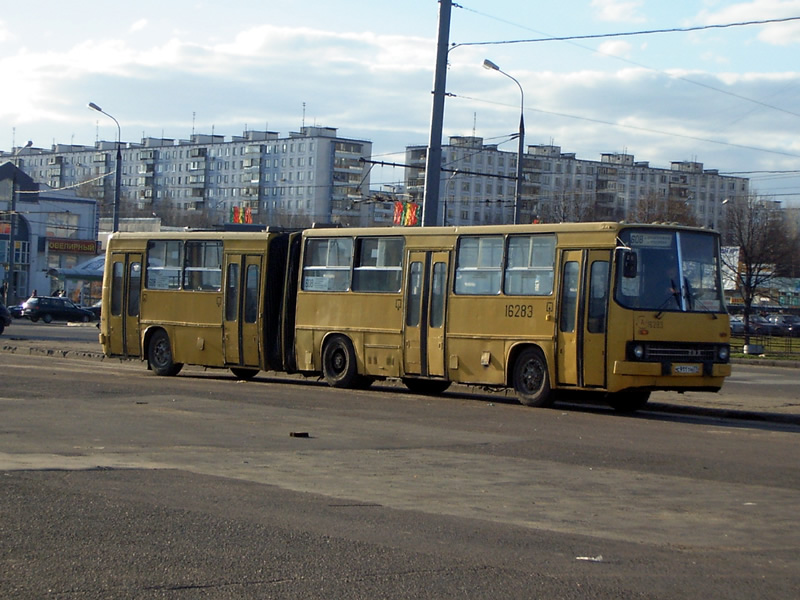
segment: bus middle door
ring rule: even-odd
[[[225,254],[225,286],[223,314],[223,347],[225,364],[259,368],[261,355],[259,307],[261,294],[261,257],[257,255],[233,254]]]
[[[406,286],[406,304],[404,346],[404,372],[409,375],[441,377],[446,376],[445,363],[445,324],[449,255],[448,251],[409,251],[409,265]]]
[[[111,270],[112,274],[111,295],[109,306],[108,326],[111,354],[119,356],[140,356],[140,326],[139,321],[141,293],[142,253],[115,253],[111,257],[112,265]]]
[[[609,251],[591,250],[570,250],[563,252],[561,262],[561,279],[557,342],[557,380],[560,385],[587,387],[603,387],[605,383],[605,354],[606,326],[609,286]]]

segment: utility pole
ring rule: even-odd
[[[433,226],[437,224],[442,161],[442,139],[449,37],[450,19],[452,4],[451,0],[440,0],[440,7],[436,65],[434,78],[433,101],[429,142],[427,150],[422,221],[422,226]]]

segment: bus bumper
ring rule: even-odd
[[[650,362],[614,361],[613,375],[628,376],[661,377],[665,376],[672,377],[726,377],[731,375],[732,370],[730,364],[715,363],[707,365],[703,363],[670,363]]]

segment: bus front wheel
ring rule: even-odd
[[[541,351],[536,348],[528,348],[521,352],[515,361],[512,381],[519,400],[524,405],[535,407],[546,407],[552,405],[554,398],[551,392],[547,363]]]
[[[357,370],[357,361],[353,345],[349,339],[340,335],[336,335],[327,340],[323,349],[322,362],[323,375],[326,381],[331,387],[346,388],[359,387],[360,380]]]
[[[155,374],[162,376],[172,376],[177,374],[182,368],[183,364],[174,362],[169,338],[167,334],[164,330],[158,330],[151,336],[148,347],[148,360],[151,368]]]

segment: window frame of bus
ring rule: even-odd
[[[183,253],[184,245],[182,240],[176,239],[159,239],[155,240],[148,240],[147,245],[145,284],[147,290],[181,290],[183,262]],[[161,260],[161,265],[154,264],[153,260]],[[174,254],[177,248],[177,256]]]
[[[458,295],[486,295],[493,296],[500,295],[502,286],[505,240],[503,234],[489,234],[485,235],[466,235],[459,237],[456,258],[454,292]],[[499,261],[496,266],[481,263],[484,255],[488,256],[489,261],[493,261],[497,246],[487,248],[488,252],[484,253],[483,249],[486,242],[499,242]],[[473,248],[467,246],[473,242],[477,242],[477,246]],[[472,286],[476,290],[468,290]]]
[[[399,293],[402,288],[402,275],[405,240],[400,236],[366,236],[356,238],[355,245],[354,265],[351,289],[355,292],[384,293]]]
[[[527,234],[505,235],[499,234],[477,235],[467,235],[459,237],[456,258],[454,293],[458,295],[483,295],[496,296],[501,294],[509,296],[550,296],[553,292],[557,235],[550,233],[541,234]],[[509,290],[508,280],[518,273],[524,277],[525,272],[531,272],[538,276],[543,273],[546,277],[546,287],[538,291],[534,290],[527,294],[522,285],[520,291]],[[497,267],[481,263],[482,240],[499,240],[501,253]],[[526,266],[509,266],[512,241],[528,239]],[[547,248],[549,262],[548,266],[540,265],[533,266],[530,261],[537,256],[537,245],[533,242],[538,240],[549,242],[538,246]],[[471,240],[478,240],[477,253],[469,265],[464,265],[466,246]],[[491,277],[489,286],[476,292],[467,289],[470,284],[478,285],[477,279],[485,279],[486,272]],[[496,249],[490,249],[489,260],[493,260],[492,254]]]
[[[554,286],[555,264],[557,238],[555,234],[517,234],[507,236],[503,266],[503,293],[508,296],[552,296]],[[518,266],[512,264],[512,243],[524,239],[528,241],[528,247],[525,251],[527,255],[524,261]],[[517,279],[519,277],[519,291],[511,290],[511,281]],[[532,277],[533,290],[526,292],[527,278]],[[547,253],[547,264],[536,259],[546,258],[543,252]],[[543,281],[544,287],[540,286]],[[543,275],[544,279],[539,280]]]
[[[306,238],[303,250],[303,260],[301,290],[311,292],[345,292],[351,290],[351,275],[353,259],[354,237],[332,236],[330,237],[316,237]],[[318,252],[317,247],[321,248],[325,243],[324,262],[310,262],[320,259],[323,255]],[[331,263],[331,250],[343,243],[341,250],[336,248],[334,254],[336,264]],[[346,258],[347,264],[339,264],[340,260]]]
[[[185,240],[183,252],[184,260],[182,279],[183,289],[193,291],[220,292],[222,287],[222,276],[223,242],[219,240]]]

